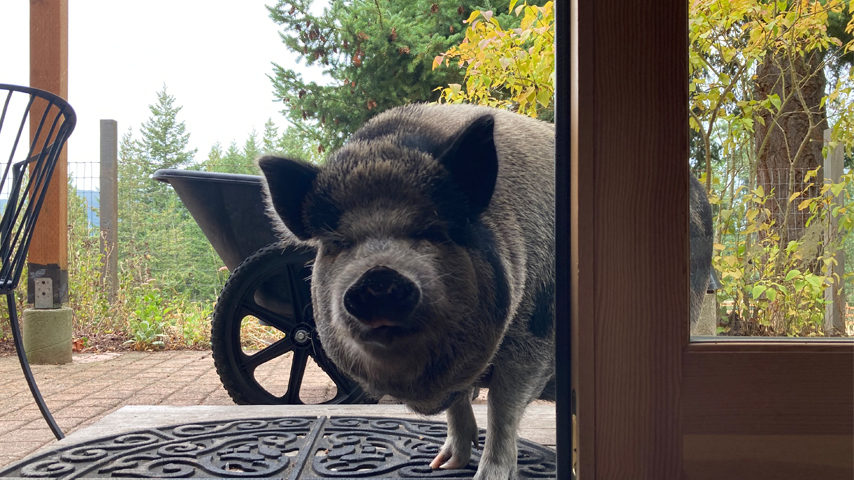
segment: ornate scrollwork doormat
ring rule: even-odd
[[[45,452],[9,466],[0,471],[0,477],[49,478],[65,479],[86,478],[273,478],[293,480],[301,479],[434,478],[453,479],[472,478],[481,452],[476,449],[468,466],[459,470],[431,470],[428,463],[438,452],[446,437],[446,424],[442,422],[405,420],[396,418],[323,417],[292,417],[258,418],[190,424],[146,429],[98,439]],[[555,451],[521,438],[518,442],[519,478],[555,478]],[[485,439],[481,430],[480,445]]]

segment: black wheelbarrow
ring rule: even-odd
[[[232,399],[239,404],[301,404],[300,390],[310,358],[326,373],[336,386],[336,393],[321,403],[373,403],[354,380],[342,374],[326,355],[315,328],[310,299],[310,269],[305,265],[315,257],[314,250],[284,247],[277,241],[271,221],[266,215],[262,195],[262,181],[260,176],[179,170],[158,170],[152,178],[171,184],[176,192],[231,273],[217,299],[212,318],[211,345],[217,373]],[[283,377],[286,372],[272,371],[263,367],[279,360],[286,354],[292,354],[286,391],[271,387],[259,377]],[[259,325],[274,329],[275,335],[262,342],[263,349],[244,349],[251,328]]]

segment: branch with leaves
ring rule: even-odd
[[[453,103],[472,103],[507,109],[536,118],[553,119],[554,80],[554,4],[550,1],[541,6],[525,4],[516,6],[517,0],[512,0],[509,11],[522,20],[518,28],[503,27],[492,11],[473,11],[466,21],[469,27],[461,44],[437,56],[433,62],[433,69],[456,62],[458,68],[465,68],[465,86],[455,83],[435,89],[440,92],[440,102]]]

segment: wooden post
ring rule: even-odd
[[[571,4],[571,171],[572,381],[577,400],[579,479],[682,480],[681,357],[689,338],[688,269],[688,77],[687,2],[680,0],[645,2],[633,0],[572,0]]]
[[[52,279],[53,285],[54,306],[67,302],[68,278],[67,267],[67,145],[60,155],[41,210],[29,250],[28,265],[28,299],[34,299],[33,275],[37,273]],[[68,0],[30,0],[30,86],[51,92],[63,98],[68,98]],[[39,125],[35,122],[30,122],[31,137]],[[35,104],[33,116],[38,112],[39,105]]]
[[[107,289],[110,304],[114,303],[116,297],[118,281],[117,274],[117,260],[118,256],[117,227],[118,220],[117,209],[117,147],[118,137],[116,120],[102,120],[100,122],[100,182],[99,201],[100,223],[100,243],[102,259],[102,281]]]
[[[839,250],[834,255],[837,265],[829,267],[829,273],[835,278],[840,279],[825,290],[825,299],[830,302],[825,309],[825,333],[830,336],[843,334],[845,330],[846,299],[843,290],[843,286],[840,282],[845,271],[845,255],[843,250]],[[843,154],[843,148],[840,146],[829,150],[824,161],[823,175],[826,182],[839,183],[843,172],[844,163]],[[827,241],[835,233],[838,228],[836,219],[832,217],[826,234]],[[831,130],[827,128],[824,132],[825,146],[830,142]],[[842,205],[841,197],[835,200],[836,205]]]

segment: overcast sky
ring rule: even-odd
[[[266,75],[272,72],[271,62],[294,65],[295,59],[280,40],[277,25],[269,17],[264,4],[273,4],[276,0],[149,0],[136,2],[113,0],[69,0],[69,85],[68,100],[78,115],[78,124],[68,143],[69,162],[97,162],[99,158],[99,119],[117,120],[120,136],[131,126],[136,137],[140,126],[150,115],[148,105],[156,102],[156,93],[164,83],[183,109],[179,115],[190,134],[190,148],[198,148],[197,160],[205,159],[214,142],[220,141],[225,149],[233,139],[241,146],[254,127],[260,135],[268,116],[282,129],[285,123],[278,104],[273,102],[272,85]],[[2,0],[0,29],[0,83],[29,85],[29,0]],[[305,78],[321,80],[320,71],[304,72]]]

